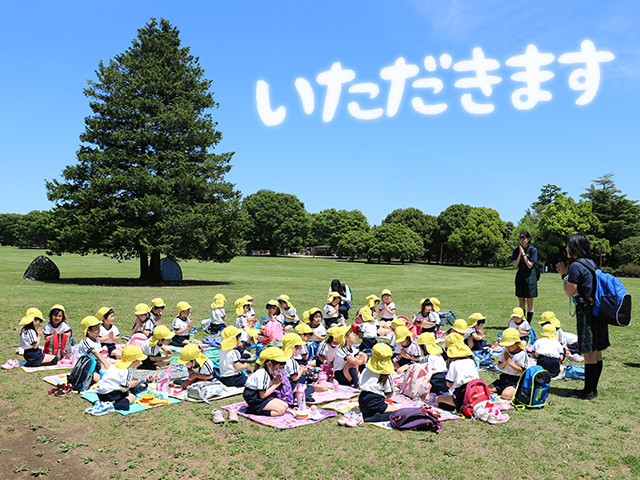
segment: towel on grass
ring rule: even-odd
[[[138,402],[136,402],[130,405],[130,409],[126,411],[122,410],[114,410],[118,413],[122,415],[127,415],[153,409],[164,406],[166,404],[155,405],[151,405],[145,404]],[[88,401],[93,404],[98,400],[98,394],[94,391],[84,391],[80,396],[84,399]],[[169,404],[180,403],[180,400],[173,398],[168,398]]]
[[[279,429],[288,429],[313,424],[338,415],[335,411],[322,410],[318,410],[318,419],[303,419],[297,418],[288,410],[284,415],[276,417],[272,417],[249,414],[246,413],[246,402],[239,402],[234,404],[221,407],[228,411],[236,410],[238,414],[257,423]]]

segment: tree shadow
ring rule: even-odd
[[[232,282],[220,281],[196,280],[168,281],[157,283],[146,282],[138,279],[124,278],[90,277],[91,278],[74,277],[72,278],[62,278],[58,280],[44,282],[46,283],[68,285],[93,286],[124,287],[130,286],[133,287],[152,286],[159,287],[183,287],[206,286],[213,286],[230,285]]]

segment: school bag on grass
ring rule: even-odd
[[[83,391],[89,388],[93,381],[93,374],[96,368],[97,361],[93,355],[83,355],[78,358],[67,378],[67,383],[70,384],[73,390],[79,392]]]
[[[222,394],[224,386],[220,381],[202,381],[189,385],[187,388],[186,399],[193,402],[203,402],[208,403],[216,397]]]
[[[523,410],[526,408],[543,408],[546,402],[548,396],[551,377],[549,372],[539,365],[528,367],[520,378],[517,385],[516,390],[511,403],[516,409]]]
[[[585,380],[585,370],[584,365],[567,364],[564,370],[564,379],[572,379]]]
[[[426,406],[419,407],[405,408],[394,411],[390,414],[390,424],[392,428],[400,430],[431,431],[439,433],[441,426],[440,417],[438,413]]]
[[[406,371],[404,380],[400,392],[403,395],[414,400],[426,399],[430,393],[431,386],[430,382],[432,374],[427,364],[412,364]]]
[[[473,408],[479,403],[490,399],[490,393],[487,383],[480,379],[474,379],[467,383],[465,390],[462,408],[460,411],[466,418],[473,418]]]
[[[53,355],[59,360],[66,358],[71,358],[71,350],[70,346],[67,342],[67,335],[59,333],[50,336],[46,339],[43,350],[44,353]]]
[[[620,280],[616,277],[599,269],[595,269],[591,263],[584,259],[577,259],[577,261],[588,269],[594,275],[594,290],[591,296],[593,300],[593,315],[599,319],[613,326],[629,326],[631,321],[631,312],[632,298]]]

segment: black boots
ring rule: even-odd
[[[534,312],[532,311],[528,311],[527,314],[527,321],[531,324],[533,317]]]
[[[598,395],[597,391],[597,387],[603,366],[602,359],[595,364],[585,364],[585,385],[583,390],[575,390],[570,396],[574,398],[589,400],[595,399]]]

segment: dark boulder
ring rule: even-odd
[[[56,264],[49,258],[41,255],[33,260],[23,275],[24,279],[41,281],[56,280],[60,279],[60,272]]]

